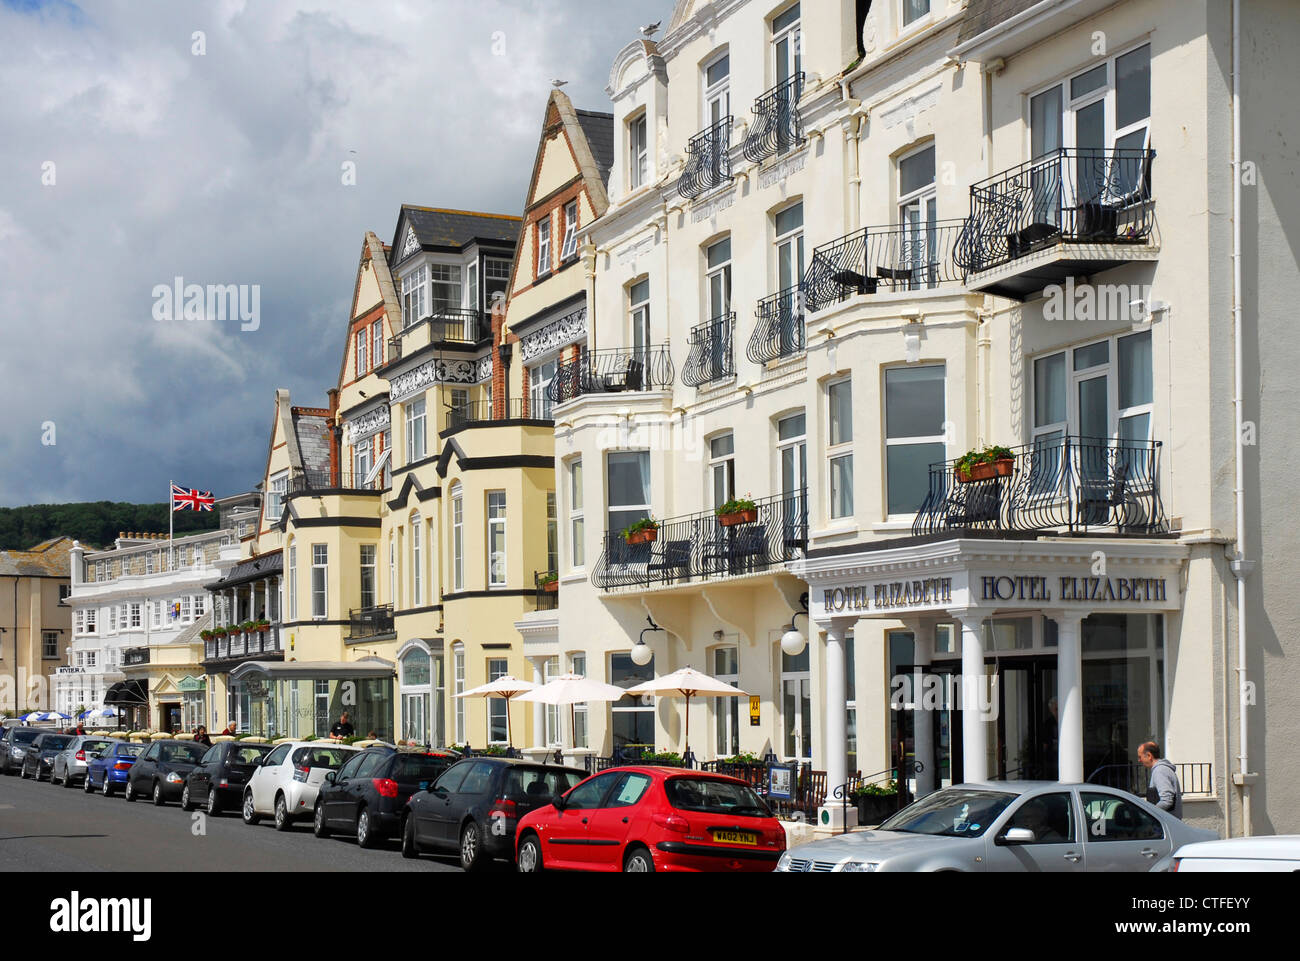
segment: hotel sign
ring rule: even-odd
[[[1166,579],[1162,577],[1086,577],[1063,576],[1056,578],[1057,598],[1060,602],[1167,602]],[[1051,579],[1045,576],[981,576],[981,601],[1007,601],[1012,600],[1049,602],[1053,600]]]
[[[906,581],[899,581],[852,587],[827,589],[823,593],[824,608],[829,613],[842,613],[848,611],[892,610],[952,603],[953,578],[929,578]]]
[[[1106,606],[1114,604],[1168,604],[1166,577],[1012,575],[995,573],[964,578],[940,577],[891,581],[822,589],[821,606],[825,616],[931,610],[970,605],[1008,606],[1016,605],[1085,604],[1092,606]]]

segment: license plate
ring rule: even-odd
[[[713,837],[715,841],[756,846],[758,843],[758,835],[752,832],[734,831],[713,831]]]

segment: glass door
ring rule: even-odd
[[[1031,172],[1031,194],[1032,198],[1031,223],[1046,224],[1059,229],[1062,200],[1062,170],[1061,149],[1064,145],[1062,131],[1063,89],[1059,85],[1032,98],[1030,102],[1031,126],[1030,157],[1035,162]]]
[[[806,491],[806,414],[800,413],[782,419],[778,423],[778,451],[785,549],[787,557],[791,555],[793,548],[803,546],[806,542],[806,520],[807,514]]]
[[[782,652],[782,720],[783,728],[782,751],[784,760],[810,761],[812,724],[810,670],[810,649],[806,646],[802,654],[792,657]]]
[[[774,74],[779,90],[777,108],[777,137],[778,151],[783,152],[794,143],[794,114],[801,91],[797,82],[793,83],[802,71],[800,7],[796,4],[773,20],[772,26],[773,40]]]

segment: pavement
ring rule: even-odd
[[[398,839],[371,850],[361,849],[352,838],[315,839],[309,821],[296,822],[288,832],[276,832],[268,817],[256,826],[245,825],[237,812],[211,818],[199,811],[185,813],[174,803],[157,809],[148,799],[127,804],[119,794],[110,798],[56,785],[0,775],[0,871],[94,872],[165,871],[303,871],[460,872],[456,858],[425,855],[415,861],[401,858]]]

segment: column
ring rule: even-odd
[[[540,702],[533,702],[532,707],[532,719],[534,734],[533,743],[537,746],[542,747],[546,746],[544,717],[545,705]],[[539,687],[544,683],[543,663],[545,659],[537,657],[528,657],[533,669],[532,682]]]
[[[982,633],[983,611],[963,609],[949,612],[961,626],[962,678],[961,692],[963,765],[962,780],[969,783],[987,781],[988,740],[985,712],[981,710],[981,703],[988,705],[988,700],[980,695],[985,691],[984,650]]]
[[[1058,780],[1063,783],[1082,783],[1085,778],[1082,740],[1083,730],[1082,710],[1081,623],[1088,613],[1073,611],[1044,612],[1058,624],[1057,668],[1058,746]]]
[[[839,786],[847,783],[847,695],[845,639],[847,624],[842,621],[832,621],[823,625],[826,635],[824,658],[825,673],[826,740],[825,763],[827,774],[827,798]]]
[[[925,620],[905,622],[914,635],[914,663],[918,670],[914,678],[913,700],[914,748],[915,758],[923,765],[916,773],[916,795],[921,797],[935,790],[937,785],[937,759],[934,742],[934,728],[935,714],[939,705],[925,703],[924,698],[925,677],[932,662],[936,625],[935,621]]]

